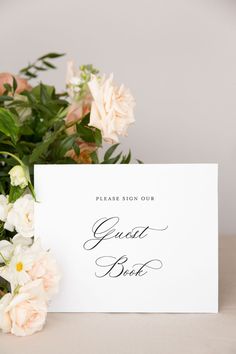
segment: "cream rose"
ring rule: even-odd
[[[36,259],[28,273],[32,280],[41,279],[46,296],[47,300],[50,300],[57,292],[60,278],[56,261],[54,257],[48,252],[42,252]]]
[[[90,117],[90,125],[101,130],[104,140],[110,143],[117,143],[119,140],[118,135],[122,136],[127,135],[127,129],[129,125],[135,121],[133,112],[135,104],[134,99],[129,90],[122,85],[119,87],[113,84],[113,76],[112,74],[106,79],[104,76],[101,80],[95,76],[92,77],[88,84],[90,90],[93,98]]]
[[[19,293],[12,297],[8,296],[3,303],[1,311],[0,319],[3,319],[0,323],[0,327],[6,332],[10,332],[18,336],[23,336],[30,335],[36,332],[41,330],[45,323],[47,314],[47,307],[46,302],[44,296],[44,292],[41,280],[37,280],[27,284],[19,289]]]
[[[11,330],[11,321],[10,316],[8,312],[6,312],[6,309],[12,299],[12,294],[8,293],[1,298],[0,303],[0,329],[5,333],[9,333]]]
[[[15,229],[21,236],[26,237],[33,237],[34,235],[34,201],[32,195],[28,194],[27,194],[16,200],[16,201],[13,205],[8,214],[7,217],[6,223],[5,223],[4,227],[9,230],[9,226],[13,226]]]

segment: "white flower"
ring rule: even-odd
[[[80,77],[80,70],[76,68],[74,61],[70,60],[72,61],[68,61],[67,66],[66,84],[68,89],[68,93],[71,99],[76,99],[77,95],[80,91],[80,85],[82,82],[81,78]]]
[[[4,263],[8,264],[10,261],[10,260],[14,253],[15,248],[19,245],[20,245],[22,249],[26,249],[30,247],[28,246],[31,246],[33,241],[32,240],[31,238],[27,238],[17,234],[11,240],[11,242],[10,242],[6,240],[1,240],[0,243],[0,263]]]
[[[41,330],[46,320],[47,311],[47,307],[46,302],[44,296],[44,292],[41,280],[36,280],[25,285],[20,288],[18,293],[14,297],[10,294],[6,294],[3,298],[0,303],[0,327],[3,331],[12,333],[18,336],[23,336],[30,335],[36,332]]]
[[[7,218],[8,213],[12,205],[12,204],[8,202],[8,197],[4,195],[0,195],[0,221],[1,221],[5,222]]]
[[[12,291],[32,280],[41,279],[46,299],[50,300],[53,295],[57,292],[60,278],[56,261],[54,257],[47,251],[43,250],[38,239],[30,246],[25,243],[28,238],[23,238],[19,235],[13,238],[12,243],[5,241],[0,241],[0,256],[2,253],[2,259],[5,264],[4,266],[0,267],[0,276],[7,280],[11,285]]]
[[[4,226],[7,230],[13,231],[8,227],[13,225],[15,229],[21,236],[26,237],[33,237],[34,235],[34,201],[32,195],[29,194],[25,194],[25,195],[16,200],[9,212],[7,218],[6,223]]]
[[[134,99],[129,90],[122,85],[119,87],[113,84],[113,75],[111,74],[107,79],[104,77],[100,79],[93,75],[88,84],[93,98],[90,119],[90,125],[95,127],[101,130],[104,140],[111,143],[117,143],[119,140],[118,135],[127,135],[127,129],[129,125],[135,121],[133,111],[135,104]]]
[[[20,284],[20,286],[25,284],[31,280],[31,278],[28,273],[28,272],[32,267],[34,260],[35,255],[30,251],[30,248],[25,248],[18,244],[16,245],[12,256],[5,266],[0,267],[0,276],[7,280],[11,285],[12,293]]]
[[[11,242],[10,242],[6,240],[1,240],[0,243],[0,263],[8,263],[13,255],[15,250],[16,246],[20,245],[23,249],[27,249],[28,247],[32,245],[33,242],[31,238],[27,238],[20,235],[21,234],[16,234],[11,240]]]
[[[20,186],[20,188],[24,189],[28,184],[28,180],[25,169],[20,165],[16,165],[18,166],[14,166],[9,172],[11,183],[12,186]]]

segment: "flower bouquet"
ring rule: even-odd
[[[41,330],[46,320],[48,303],[57,291],[60,275],[55,259],[50,251],[43,249],[39,239],[34,238],[34,204],[37,200],[33,185],[33,170],[34,164],[128,164],[131,160],[131,154],[115,153],[119,143],[119,137],[127,135],[127,127],[135,121],[133,111],[135,103],[130,91],[123,86],[117,86],[113,81],[113,75],[108,76],[100,75],[98,70],[91,65],[83,65],[77,69],[72,61],[68,63],[65,92],[58,93],[54,86],[46,85],[41,82],[34,85],[30,81],[36,82],[39,74],[43,71],[56,68],[52,60],[59,58],[62,54],[51,53],[42,56],[21,70],[17,76],[9,73],[0,73],[0,327],[3,332],[10,333],[20,336],[29,335]],[[112,144],[104,154],[100,153],[103,141]]]

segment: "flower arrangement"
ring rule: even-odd
[[[22,336],[29,335],[41,330],[46,320],[48,302],[58,290],[60,275],[56,261],[50,251],[45,251],[41,245],[39,239],[34,238],[34,204],[36,200],[33,184],[33,164],[99,164],[128,164],[131,160],[131,153],[125,154],[121,152],[113,156],[119,144],[119,136],[126,136],[129,125],[134,122],[134,112],[135,101],[129,90],[122,85],[118,87],[113,80],[113,75],[108,76],[100,75],[98,70],[91,65],[83,65],[77,68],[72,60],[68,63],[65,92],[58,93],[54,86],[46,85],[41,82],[34,85],[29,81],[37,79],[40,72],[56,68],[52,61],[63,54],[51,53],[42,56],[21,70],[17,76],[9,73],[0,73],[0,328],[4,332]],[[101,158],[101,149],[103,141],[112,144]]]

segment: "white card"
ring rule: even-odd
[[[62,275],[60,291],[51,304],[50,311],[63,312],[218,312],[218,199],[217,164],[176,164],[158,165],[131,165],[35,165],[35,185],[37,200],[35,214],[36,237],[40,237],[44,246],[50,248],[57,258]]]

